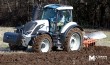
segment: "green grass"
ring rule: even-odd
[[[0,48],[7,48],[8,46],[8,44],[3,42],[3,36],[5,32],[13,32],[14,30],[14,28],[12,27],[0,27]]]
[[[110,31],[103,31],[107,36],[107,38],[99,40],[98,41],[97,43],[102,46],[110,46]]]

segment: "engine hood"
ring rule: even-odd
[[[49,31],[49,24],[48,20],[34,20],[36,21],[31,21],[25,24],[23,30],[25,31],[23,31],[26,36],[27,34],[27,37],[29,37],[33,34],[35,34],[40,31],[50,32]]]
[[[31,22],[36,22],[37,24],[36,28],[40,28],[39,27],[41,28],[37,31],[44,31],[48,32],[49,30],[49,21],[47,20],[36,20]]]

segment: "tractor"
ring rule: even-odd
[[[69,51],[67,52],[72,51],[79,50],[81,48],[83,41],[83,33],[82,35],[83,29],[75,22],[73,22],[73,18],[72,13],[73,8],[72,6],[57,4],[51,4],[44,6],[42,10],[42,13],[37,16],[38,14],[35,12],[38,10],[34,9],[33,13],[32,20],[24,25],[21,26],[16,28],[17,29],[13,32],[5,32],[4,34],[3,41],[9,44],[9,46],[10,50],[14,51],[21,50],[25,51],[28,47],[28,46],[32,46],[32,50],[35,52],[42,52],[40,53],[46,52],[50,52],[52,50],[60,50]]]

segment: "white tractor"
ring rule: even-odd
[[[25,26],[18,27],[16,31],[14,32],[6,32],[4,33],[4,37],[3,41],[9,43],[10,50],[14,50],[12,51],[19,50],[26,50],[30,44],[30,46],[32,46],[33,51],[38,52],[50,52],[52,50],[61,50],[70,51],[79,50],[81,47],[83,40],[83,35],[82,33],[83,29],[75,22],[73,22],[72,12],[73,8],[72,6],[69,6],[57,4],[51,4],[47,5],[43,7],[43,11],[41,15],[39,17],[39,21],[36,17],[37,13],[36,15],[36,10],[34,11],[34,15],[32,21],[29,22],[24,25]]]

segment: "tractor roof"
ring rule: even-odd
[[[51,8],[59,10],[62,10],[73,9],[73,8],[74,7],[65,5],[55,4],[50,4],[43,7],[46,8]]]

